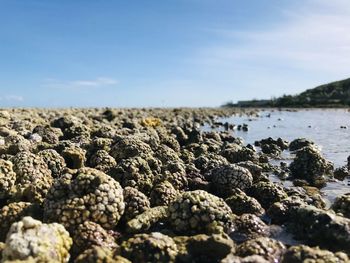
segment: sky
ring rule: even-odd
[[[295,94],[318,85],[350,77],[350,0],[344,0],[135,0],[49,0],[0,0],[0,107],[140,107],[219,106],[225,102],[252,99],[267,99],[285,94]]]

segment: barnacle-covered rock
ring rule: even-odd
[[[31,217],[40,219],[42,216],[42,211],[40,207],[38,205],[29,203],[30,202],[14,202],[5,206],[0,209],[0,226],[1,224],[0,233],[0,241],[4,241],[9,230],[11,225],[26,216],[31,216]]]
[[[5,199],[11,196],[12,193],[14,189],[13,188],[15,184],[16,180],[16,175],[14,171],[13,170],[13,165],[11,161],[0,159],[0,199]]]
[[[115,251],[113,251],[107,248],[98,246],[94,246],[91,248],[86,250],[77,257],[74,261],[74,263],[130,263],[132,262],[122,256],[116,255]]]
[[[181,160],[177,152],[175,151],[171,148],[166,145],[160,145],[157,149],[155,153],[155,157],[165,164],[169,162],[175,163],[180,162],[181,162]]]
[[[286,248],[285,247],[282,242],[266,237],[260,237],[258,238],[252,239],[245,242],[241,244],[237,247],[237,251],[236,254],[242,257],[250,256],[255,255],[259,255],[261,256],[270,262],[279,262],[281,256]]]
[[[336,215],[330,211],[326,211],[309,205],[304,205],[291,210],[288,222],[287,223],[288,230],[294,234],[297,238],[305,240],[311,245],[321,246],[321,247],[337,251],[342,250],[349,252],[350,250],[350,219]]]
[[[228,258],[228,260],[220,262],[223,263],[270,263],[270,262],[266,260],[262,257],[258,255],[252,255],[254,256],[249,256],[242,258],[238,256],[232,256]]]
[[[72,139],[78,137],[86,137],[86,138],[90,137],[90,128],[87,126],[83,124],[74,124],[69,127],[65,128],[63,131],[64,137],[62,138],[67,139]]]
[[[258,217],[252,214],[243,214],[235,219],[233,231],[230,233],[230,237],[234,240],[238,242],[242,242],[251,239],[263,236],[268,236],[269,234],[269,229],[267,225]]]
[[[44,218],[50,222],[60,222],[69,230],[88,220],[99,224],[106,229],[111,229],[115,227],[124,212],[123,190],[118,182],[102,172],[92,168],[81,168],[74,174],[63,174],[54,184],[48,194],[44,203]]]
[[[178,252],[176,244],[172,238],[166,235],[162,234],[158,232],[154,232],[149,234],[138,234],[125,241],[121,245],[121,255],[127,258],[133,262],[141,262],[139,263],[148,262],[175,262],[176,256]]]
[[[208,146],[206,144],[200,143],[202,144],[196,143],[187,144],[185,149],[193,153],[194,157],[197,158],[200,156],[209,154],[208,153]]]
[[[140,233],[148,230],[155,226],[168,220],[169,215],[169,211],[167,206],[158,206],[149,209],[138,215],[136,217],[131,220],[127,222],[127,232],[132,233]]]
[[[26,139],[22,136],[18,134],[12,134],[6,137],[5,136],[5,141],[6,153],[8,154],[15,155],[20,152],[25,151],[30,151],[32,147],[32,146],[29,140]]]
[[[278,202],[286,198],[287,198],[287,194],[284,191],[282,187],[274,183],[270,182],[258,182],[258,183],[251,185],[253,186],[249,189],[248,194],[256,199],[257,199],[264,209],[268,209],[273,203]]]
[[[327,178],[332,175],[333,169],[333,164],[328,161],[322,157],[318,149],[314,147],[303,147],[296,152],[296,156],[292,163],[291,163],[289,167],[292,175],[295,178],[303,179],[307,180],[311,184],[317,186],[322,186],[326,182]]]
[[[179,191],[175,189],[171,183],[167,181],[163,181],[155,185],[152,190],[150,194],[150,202],[152,206],[158,206],[167,205],[176,199],[179,194]]]
[[[336,198],[336,199],[331,208],[336,212],[339,213],[343,214],[345,217],[350,218],[350,193],[347,193]]]
[[[40,151],[38,154],[44,161],[47,165],[48,167],[51,171],[53,177],[55,178],[59,177],[66,166],[66,164],[64,158],[60,155],[53,149],[48,149],[46,150]]]
[[[134,157],[144,157],[144,158],[153,153],[151,147],[144,142],[140,140],[137,136],[127,136],[123,137],[120,137],[114,145],[112,146],[110,154],[113,157],[118,161],[129,158]]]
[[[229,164],[229,163],[226,158],[222,156],[217,154],[209,153],[209,154],[198,156],[194,161],[195,166],[200,170],[203,174],[210,175],[210,171],[214,168]]]
[[[133,187],[137,189],[146,194],[149,194],[152,188],[155,177],[150,167],[148,162],[144,159],[140,157],[135,157],[133,158],[125,159],[119,162],[115,170],[115,175],[113,175],[121,184],[124,187],[128,186]]]
[[[298,138],[289,143],[289,150],[291,151],[295,151],[307,146],[313,146],[315,145],[314,142],[311,141],[305,138]]]
[[[72,169],[77,169],[81,168],[85,166],[86,158],[86,151],[83,149],[79,147],[75,146],[71,146],[64,149],[61,154],[62,156],[65,160],[67,167],[71,168]]]
[[[37,126],[33,129],[33,133],[39,134],[41,137],[43,142],[45,142],[51,144],[56,144],[59,142],[59,138],[63,136],[63,135],[62,131],[58,128],[50,127],[49,125],[43,126],[39,126],[41,125]]]
[[[245,168],[249,170],[253,177],[253,182],[257,182],[261,180],[262,177],[263,167],[257,164],[252,162],[253,161],[244,161],[246,162],[241,162],[237,163],[237,165]]]
[[[125,211],[123,216],[126,221],[128,221],[132,219],[136,216],[142,213],[150,208],[150,203],[147,197],[141,192],[135,188],[131,187],[125,187],[123,191],[125,206]]]
[[[85,221],[84,223],[80,224],[74,232],[73,240],[74,242],[72,250],[74,254],[79,254],[87,249],[91,248],[94,246],[100,246],[112,250],[116,249],[118,246],[112,233],[107,231],[98,224],[90,221]]]
[[[283,224],[290,219],[290,215],[293,209],[295,209],[306,204],[303,200],[298,197],[294,196],[293,196],[286,198],[278,202],[273,203],[270,207],[266,212],[267,214],[270,218],[272,223],[275,223],[280,225]]]
[[[183,163],[179,162],[170,162],[163,166],[163,170],[161,174],[157,177],[156,181],[159,182],[163,181],[167,181],[172,184],[175,189],[179,190],[186,189],[188,186],[188,181],[186,177],[186,171],[185,166]]]
[[[266,211],[261,207],[260,203],[254,198],[246,195],[244,192],[237,188],[238,189],[234,189],[234,193],[229,197],[225,200],[225,201],[231,209],[233,213],[237,215],[241,215],[247,213],[254,214],[260,216]]]
[[[180,145],[185,145],[188,139],[188,136],[187,135],[181,127],[177,126],[176,126],[172,128],[171,131],[172,134],[175,135],[176,138]]]
[[[327,250],[323,250],[317,247],[312,248],[304,245],[296,245],[298,246],[293,246],[289,248],[284,254],[281,260],[281,263],[325,263],[329,262],[344,263],[349,262],[350,260],[346,254],[341,252],[333,253]]]
[[[92,155],[90,159],[90,163],[91,167],[95,168],[95,169],[99,170],[108,174],[112,171],[112,169],[116,167],[117,163],[113,157],[109,155],[109,154],[107,151],[103,150],[98,150],[97,152]]]
[[[239,145],[235,144],[230,144],[228,148],[227,146],[223,151],[222,149],[221,155],[225,157],[230,163],[235,163],[247,161],[251,161],[255,163],[257,162],[258,158],[258,157],[257,153],[253,150],[247,147],[243,147]]]
[[[50,224],[44,224],[30,217],[25,217],[20,221],[13,224],[10,229],[6,239],[6,245],[2,253],[4,261],[9,260],[23,260],[30,259],[30,257],[34,258],[37,262],[68,262],[69,258],[69,250],[72,244],[72,240],[69,235],[69,234],[62,225],[56,223]]]
[[[186,175],[188,182],[188,189],[192,191],[195,190],[204,190],[208,192],[212,191],[211,190],[211,182],[210,182],[206,179],[204,175],[201,174],[199,170],[191,165],[187,165],[186,170]]]
[[[333,173],[335,179],[336,178],[338,180],[343,181],[346,177],[350,176],[350,172],[347,165],[341,167],[339,167],[335,169]]]
[[[177,141],[175,137],[168,133],[166,129],[161,129],[157,128],[157,132],[159,136],[160,142],[162,144],[167,146],[173,150],[178,153],[180,152],[180,145],[178,141]]]
[[[108,139],[107,138],[111,139],[115,136],[116,132],[116,131],[115,127],[110,126],[105,124],[100,124],[92,130],[91,135],[91,136],[96,137],[104,138]]]
[[[72,126],[72,125],[79,124],[81,123],[81,119],[79,119],[79,117],[71,115],[66,115],[55,119],[51,121],[51,126],[57,128],[61,128],[59,129],[63,130]]]
[[[238,188],[242,190],[249,188],[252,184],[253,178],[251,174],[248,169],[232,164],[222,166],[212,169],[210,178],[213,184],[214,189],[217,194],[221,196],[228,196],[233,193],[233,189]]]
[[[103,150],[108,152],[109,153],[111,149],[111,145],[113,144],[113,140],[109,138],[104,138],[96,137],[92,139],[90,146],[90,152],[95,152],[99,150]]]
[[[235,245],[233,241],[227,235],[223,234],[216,234],[210,235],[201,234],[193,236],[177,236],[173,238],[177,246],[179,252],[176,258],[177,262],[185,263],[196,262],[201,263],[224,262],[229,262],[230,256],[235,253]]]
[[[47,165],[44,161],[42,157],[33,154],[29,152],[19,152],[12,160],[14,165],[13,170],[16,174],[15,191],[16,199],[18,200],[41,203],[45,197],[48,191],[52,184],[53,180],[51,173]]]
[[[175,231],[179,233],[187,234],[210,233],[221,231],[226,231],[231,227],[233,216],[231,210],[224,201],[224,200],[208,193],[202,190],[196,190],[194,191],[185,192],[169,205],[169,209],[170,215],[169,219]]]

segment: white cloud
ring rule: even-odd
[[[72,89],[83,88],[94,88],[99,87],[110,86],[118,84],[120,82],[117,80],[112,78],[102,77],[98,77],[98,78],[90,80],[78,80],[64,81],[56,79],[48,78],[50,79],[45,79],[42,85],[43,87],[54,88]]]

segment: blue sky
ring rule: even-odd
[[[182,0],[149,0],[145,1],[91,0],[0,0],[0,106],[36,107],[99,106],[131,107],[168,106],[218,106],[225,102],[256,98],[269,98],[287,93],[293,94],[326,82],[350,77],[350,1],[346,0]]]

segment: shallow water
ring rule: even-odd
[[[247,123],[249,129],[247,132],[235,130],[233,131],[234,135],[243,138],[246,144],[254,144],[255,141],[270,137],[277,139],[278,137],[290,141],[297,138],[303,137],[309,139],[315,142],[321,150],[325,158],[333,162],[335,167],[339,167],[345,165],[350,154],[350,112],[345,109],[304,109],[306,110],[290,111],[266,110],[260,112],[258,117],[242,116],[233,116],[229,118],[218,119],[219,121],[237,125]],[[336,196],[350,191],[349,179],[342,182],[336,181],[337,182],[328,183],[326,187],[322,189],[322,193],[329,204],[333,202]],[[288,159],[289,154],[285,152],[284,156]],[[290,182],[286,181],[284,184],[289,186]],[[273,182],[279,179],[272,177]],[[347,128],[340,128],[344,126]]]

